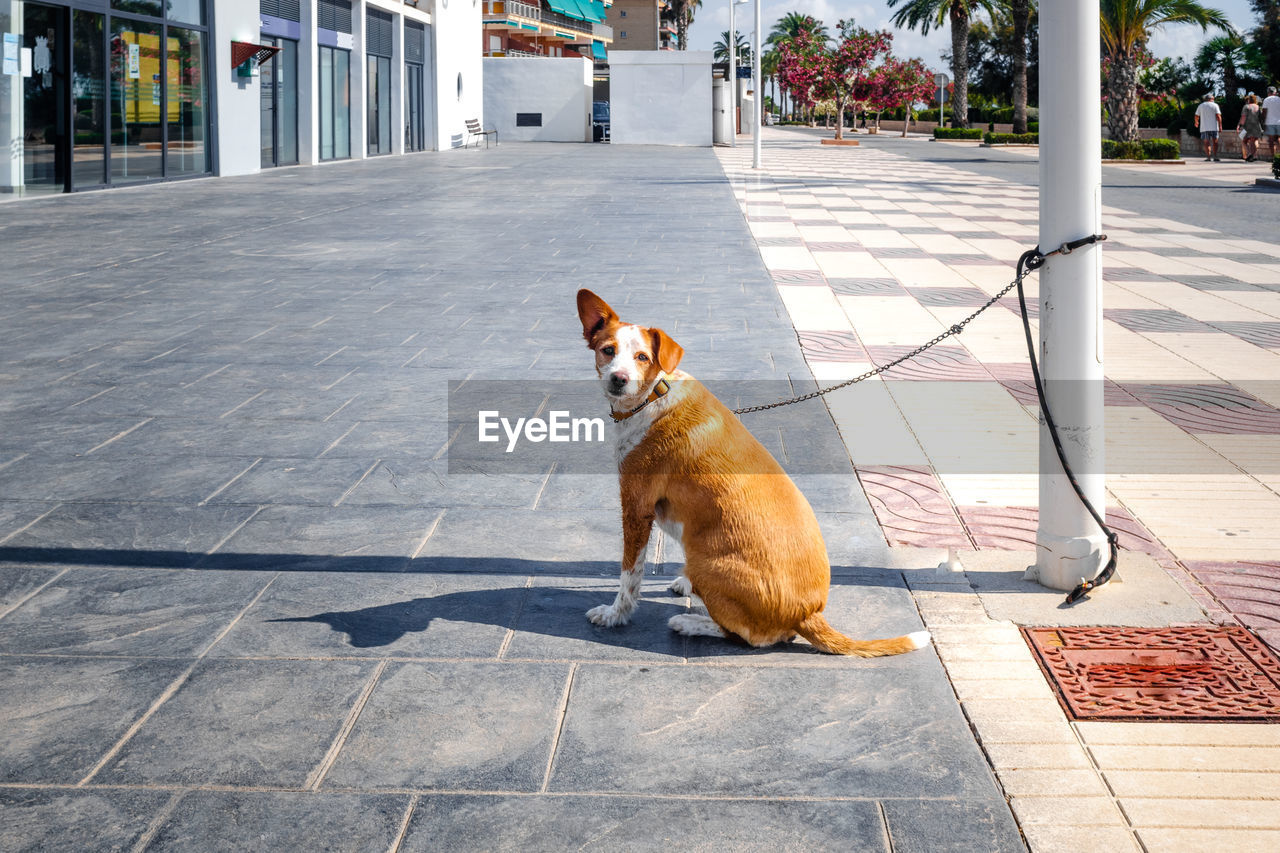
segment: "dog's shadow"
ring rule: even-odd
[[[492,628],[511,630],[507,657],[555,658],[576,656],[593,647],[599,649],[615,648],[675,657],[760,654],[767,652],[814,654],[818,652],[802,641],[780,644],[769,649],[754,649],[738,638],[686,637],[671,630],[666,622],[674,615],[690,612],[689,599],[669,595],[664,586],[647,588],[628,625],[609,628],[593,625],[586,616],[587,609],[612,602],[616,587],[513,587],[452,592],[349,610],[319,612],[312,615],[270,618],[267,623],[319,623],[342,635],[344,644],[355,649],[380,649],[447,657],[459,646],[470,645],[479,635],[493,637]]]

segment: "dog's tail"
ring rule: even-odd
[[[827,653],[867,658],[900,654],[924,647],[931,640],[928,631],[920,631],[889,639],[856,641],[833,629],[820,613],[813,613],[797,627],[799,634],[820,650]]]

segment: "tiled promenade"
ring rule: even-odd
[[[1067,724],[1014,625],[1034,623],[1032,607],[1006,603],[1016,581],[991,596],[990,570],[1013,576],[1032,560],[1036,523],[1038,442],[1035,400],[1016,300],[1010,296],[972,322],[965,332],[907,366],[825,398],[890,545],[955,547],[970,573],[956,585],[913,583],[918,605],[935,635],[944,663],[1034,849],[1129,850],[1136,835],[1146,850],[1259,849],[1280,844],[1280,726],[1090,723]],[[1280,649],[1280,244],[1237,239],[1194,224],[1134,215],[1108,194],[1104,208],[1104,305],[1109,518],[1122,536],[1121,573],[1130,583],[1101,591],[1067,615],[1041,604],[1039,624],[1164,624],[1205,618],[1247,625]],[[768,130],[764,172],[750,171],[750,145],[717,150],[816,377],[829,385],[892,359],[960,321],[1012,280],[1016,258],[1037,240],[1037,189],[925,159],[946,159],[946,145],[925,141],[889,150],[864,136],[859,149],[820,148],[805,131]],[[1200,606],[1162,614],[1140,612],[1145,600],[1179,597],[1178,586]]]
[[[524,383],[592,376],[573,297],[588,284],[634,319],[663,324],[685,347],[694,373],[788,387],[813,386],[789,320],[713,153],[687,150],[507,144],[488,150],[405,157],[6,205],[1,209],[0,430],[0,850],[715,850],[1015,851],[1023,848],[1015,821],[933,650],[872,662],[820,656],[803,644],[765,652],[671,633],[665,622],[691,604],[666,592],[679,553],[656,536],[643,603],[626,629],[595,628],[584,611],[613,597],[621,542],[614,471],[451,474],[445,404],[449,380],[492,378]],[[827,615],[860,637],[898,635],[922,627],[905,575],[938,559],[912,552],[894,564],[833,423],[775,422],[766,439],[793,469],[815,459],[828,467],[806,481],[837,569]]]

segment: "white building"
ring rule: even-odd
[[[467,119],[483,120],[481,0],[43,0],[0,0],[0,193],[31,195],[110,187],[204,175],[244,175],[275,166],[453,148],[465,144]],[[233,66],[233,56],[253,52],[252,44],[279,48],[255,70],[253,62]]]

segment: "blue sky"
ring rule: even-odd
[[[931,31],[927,37],[912,31],[895,29],[889,21],[892,11],[883,0],[758,0],[763,3],[761,12],[764,34],[768,33],[777,19],[788,12],[797,11],[815,16],[832,28],[842,18],[853,17],[858,24],[869,29],[887,29],[894,33],[894,53],[901,56],[922,58],[930,67],[943,68],[940,54],[951,46],[948,27]],[[729,0],[704,0],[690,31],[690,50],[709,50],[728,28]],[[1180,25],[1167,27],[1153,35],[1150,47],[1156,56],[1192,56],[1207,36],[1196,26]],[[1224,11],[1238,29],[1249,29],[1257,24],[1247,0],[1202,0],[1204,5]],[[746,36],[754,29],[754,0],[736,8],[738,30]]]

